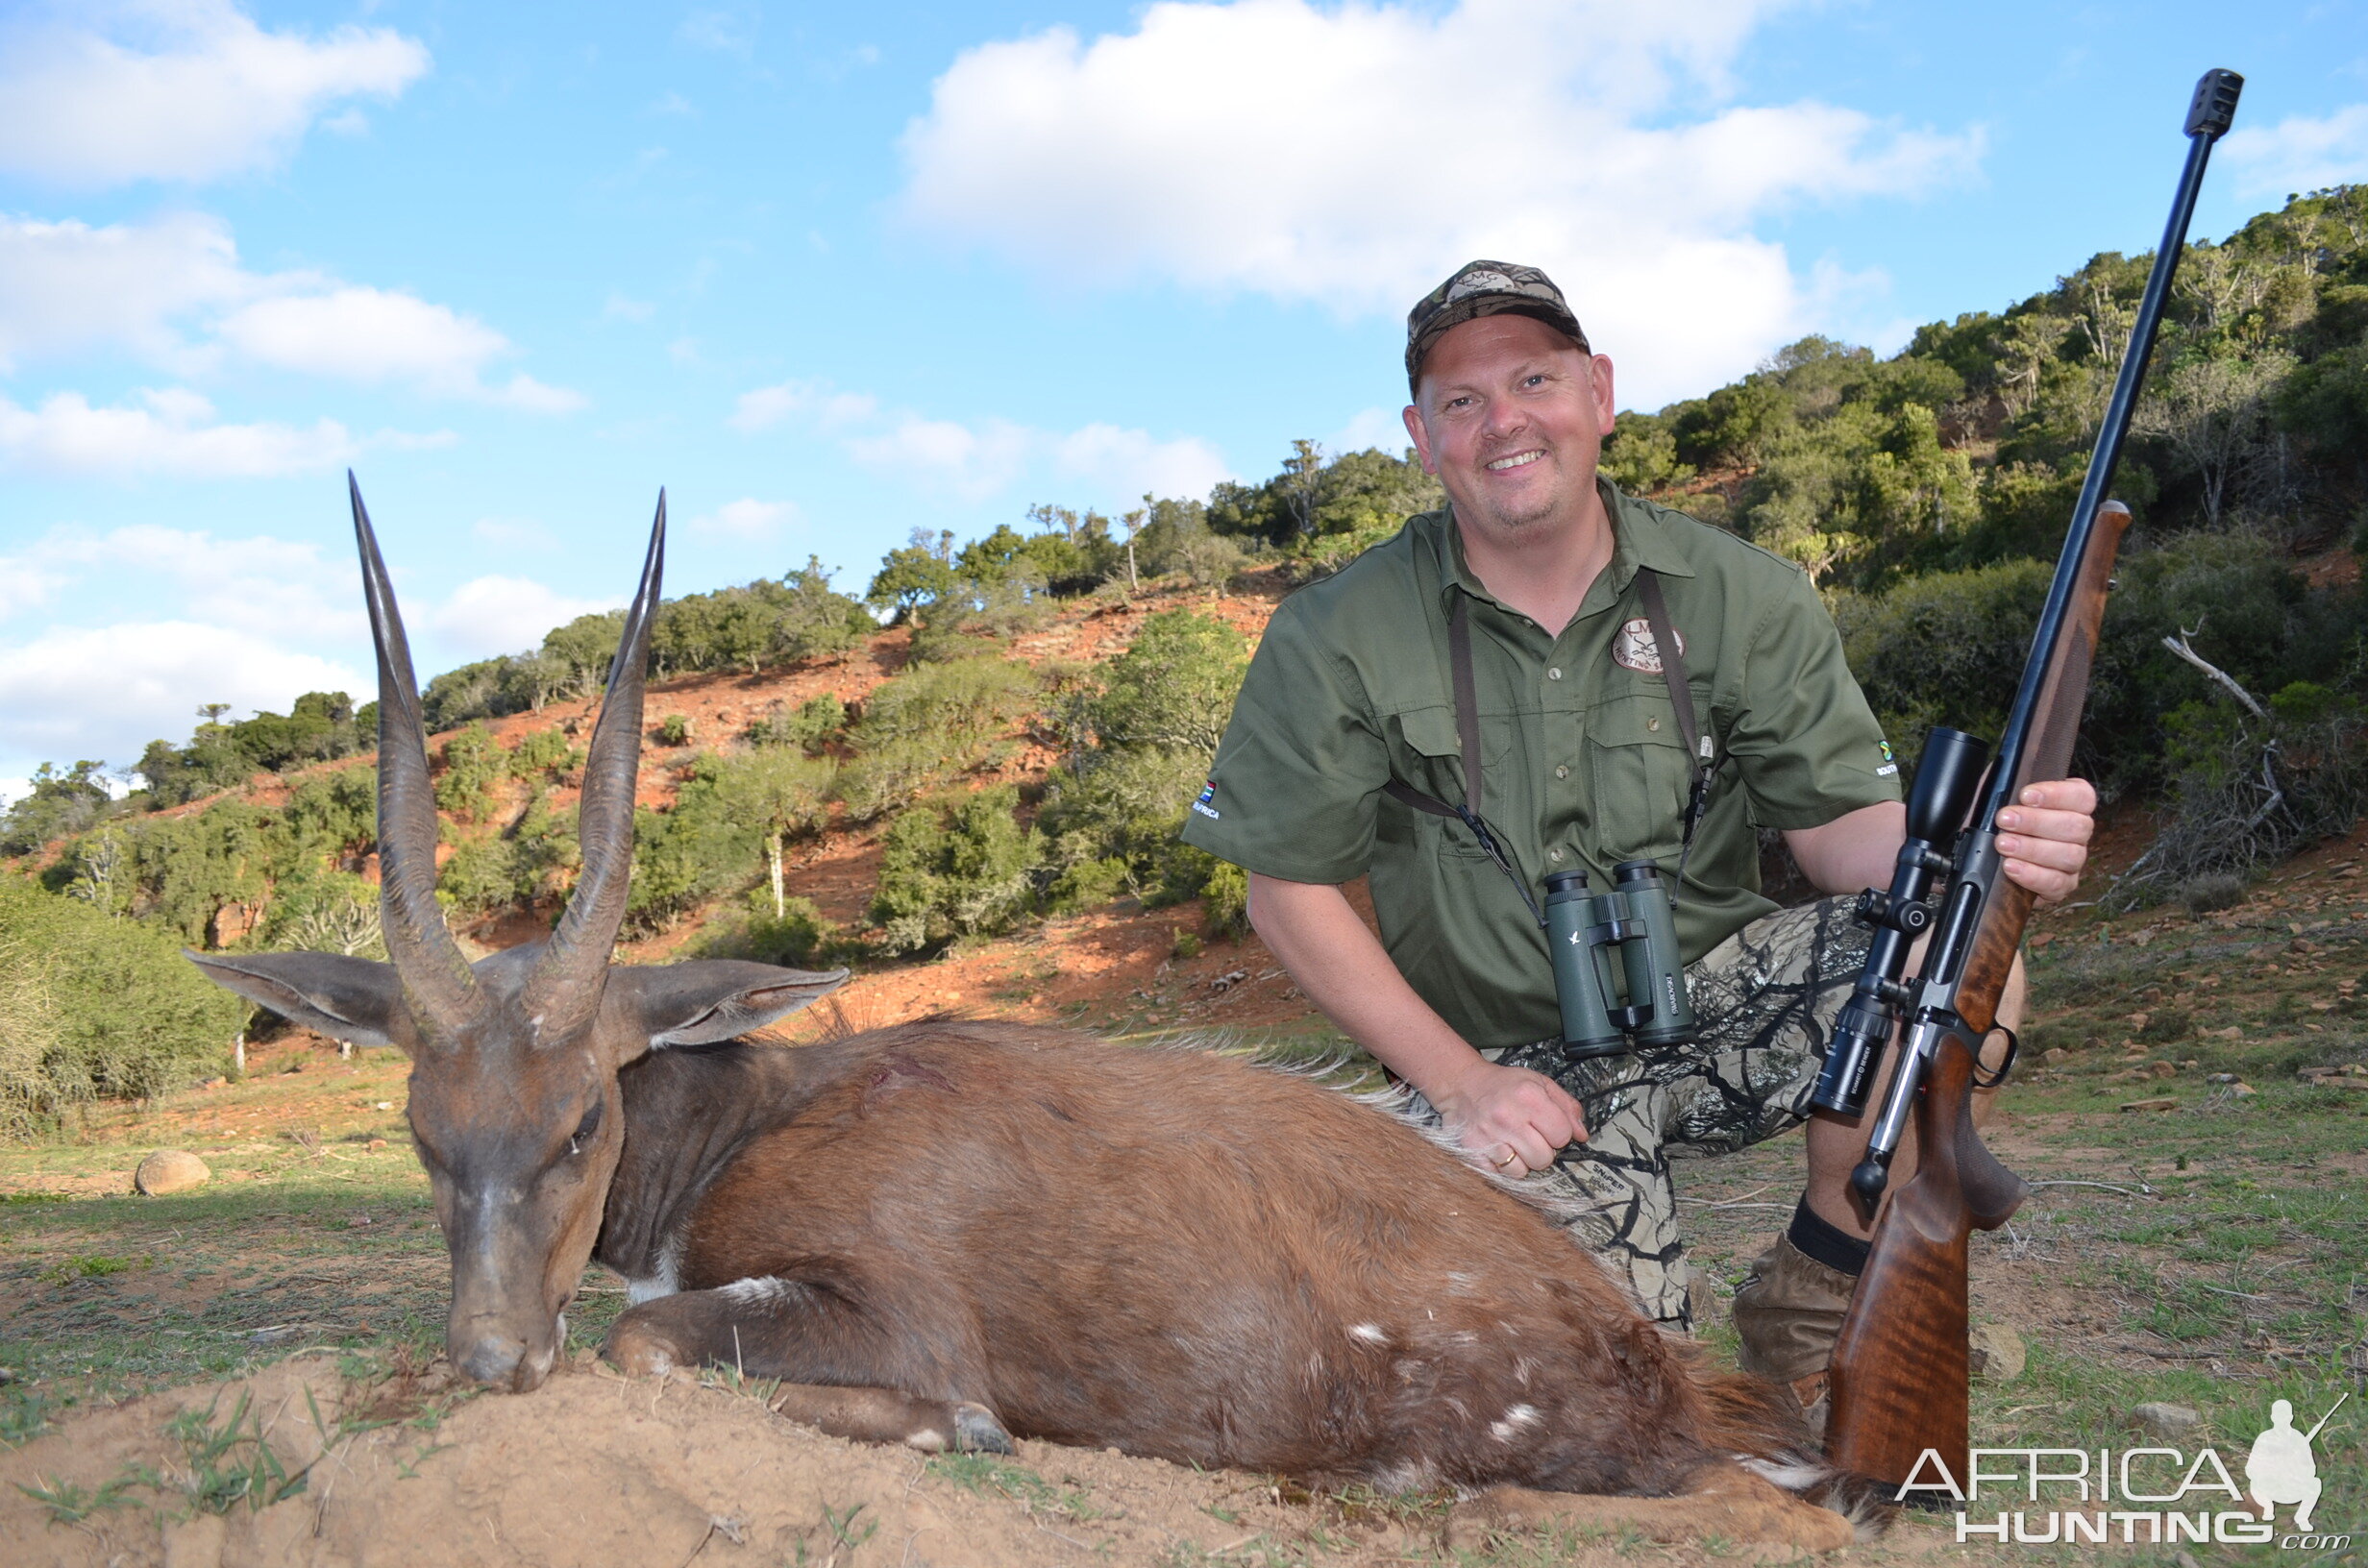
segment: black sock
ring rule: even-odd
[[[1813,1212],[1804,1194],[1797,1206],[1788,1231],[1788,1238],[1799,1252],[1827,1266],[1853,1277],[1862,1274],[1869,1255],[1869,1243],[1846,1233]]]

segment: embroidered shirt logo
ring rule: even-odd
[[[1887,740],[1880,740],[1879,745],[1883,764],[1875,770],[1876,776],[1891,776],[1896,774],[1898,771],[1892,747]]]
[[[1614,661],[1626,669],[1651,674],[1663,674],[1663,663],[1649,621],[1645,618],[1636,618],[1625,623],[1616,637],[1613,649]],[[1678,652],[1682,657],[1688,648],[1680,630],[1675,633]]]
[[[1192,806],[1193,811],[1211,820],[1221,820],[1221,813],[1212,805],[1216,793],[1216,786],[1213,780],[1208,780]]]

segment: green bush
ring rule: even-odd
[[[1098,681],[1082,694],[1082,719],[1097,744],[1073,748],[1069,764],[1053,772],[1039,820],[1054,870],[1048,895],[1056,909],[1087,908],[1124,888],[1153,904],[1176,902],[1201,893],[1221,862],[1178,839],[1186,811],[1202,785],[1247,664],[1247,639],[1224,622],[1180,609],[1150,616],[1127,651],[1102,668]]]
[[[629,922],[644,934],[663,930],[685,912],[747,882],[758,868],[760,825],[739,817],[719,784],[724,765],[712,754],[703,754],[693,760],[680,784],[673,807],[663,811],[637,809]]]
[[[855,757],[839,774],[838,794],[855,819],[868,821],[912,799],[961,772],[988,761],[1001,733],[1024,712],[1037,693],[1036,678],[1024,665],[983,658],[918,666],[876,688],[847,736]]]
[[[740,920],[723,923],[698,944],[697,955],[705,958],[737,959],[795,968],[808,967],[826,960],[840,945],[838,927],[824,918],[809,899],[791,896],[777,915],[767,889],[757,888],[749,894]]]
[[[2295,682],[2276,694],[2266,705],[2267,718],[2257,718],[2226,697],[2185,703],[2167,716],[2169,803],[2156,839],[2120,883],[2121,899],[2138,903],[2168,893],[2192,899],[2216,882],[2234,881],[2320,839],[2347,833],[2368,808],[2368,709],[2352,698],[2310,682]]]
[[[847,708],[835,695],[826,693],[807,700],[792,711],[777,703],[765,716],[745,726],[742,738],[752,746],[762,747],[795,747],[810,755],[819,754],[845,730],[849,717]]]
[[[945,663],[1000,652],[1017,634],[1040,626],[1051,612],[1051,600],[1044,576],[1024,561],[1000,576],[982,581],[965,577],[912,615],[911,657],[914,661]]]
[[[693,738],[693,723],[687,716],[677,713],[665,716],[656,726],[655,737],[661,745],[678,747],[689,745]]]
[[[553,727],[531,731],[523,737],[511,752],[510,769],[521,777],[539,772],[553,779],[574,772],[583,765],[584,753],[574,746],[562,730]]]
[[[1246,874],[1239,866],[1220,861],[1212,869],[1202,888],[1205,914],[1211,929],[1218,935],[1237,941],[1249,934]]]
[[[1104,747],[1124,749],[1155,748],[1198,752],[1204,759],[1213,755],[1228,721],[1249,660],[1248,639],[1227,623],[1185,609],[1150,615],[1127,650],[1103,668],[1100,694],[1091,709],[1092,722]]]
[[[495,809],[498,786],[510,775],[510,754],[501,747],[481,722],[473,723],[447,738],[441,749],[442,768],[435,784],[438,809],[461,820],[481,821]]]
[[[2191,630],[2197,650],[2255,693],[2275,692],[2297,680],[2340,683],[2368,633],[2368,601],[2356,588],[2311,589],[2273,547],[2261,540],[2226,534],[2190,534],[2158,548],[2125,550],[2104,624],[2074,768],[2110,796],[2163,784],[2169,711],[2209,692],[2207,680],[2161,646],[2162,637]],[[1944,723],[1994,741],[2012,701],[2053,571],[2053,562],[2021,560],[1907,579],[1882,595],[1838,594],[1834,609],[1851,666],[1893,744],[1912,764],[1930,723]]]
[[[81,900],[49,895],[28,880],[0,876],[0,1129],[20,1136],[51,1121],[67,1106],[95,1097],[144,1098],[195,1080],[218,1065],[248,1011],[246,1003],[210,983],[181,957],[170,938],[131,920],[108,917]]]
[[[883,929],[882,944],[889,952],[914,952],[940,945],[957,937],[997,934],[1010,929],[1031,907],[1039,848],[1036,833],[1017,822],[1018,788],[1007,784],[964,796],[935,797],[900,813],[882,836],[882,870],[870,915]]]
[[[378,889],[357,874],[333,870],[284,879],[278,885],[264,931],[264,946],[277,950],[316,951],[383,960],[387,957],[380,918]]]

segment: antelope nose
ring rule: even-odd
[[[511,1382],[524,1358],[526,1347],[521,1340],[501,1335],[490,1335],[475,1341],[455,1357],[456,1363],[464,1375],[477,1382],[489,1384],[506,1384]]]

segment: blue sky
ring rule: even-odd
[[[1105,508],[1271,473],[1292,438],[1395,445],[1402,312],[1414,295],[1475,254],[1542,263],[1560,279],[1636,407],[1707,391],[1809,331],[1894,349],[1917,322],[2019,299],[2099,250],[2151,246],[2179,163],[2185,94],[2208,64],[2247,73],[2239,133],[2217,159],[2197,229],[2217,236],[2291,190],[2368,176],[2368,27],[2361,5],[1712,3],[1217,4],[909,7],[308,5],[166,0],[50,6],[11,0],[0,9],[0,781],[44,759],[131,762],[150,737],[185,737],[200,701],[274,707],[323,684],[368,694],[341,470],[358,470],[428,670],[530,644],[547,625],[623,596],[660,483],[678,524],[668,583],[678,593],[778,574],[816,553],[851,588],[917,526],[977,534],[1043,501]]]

